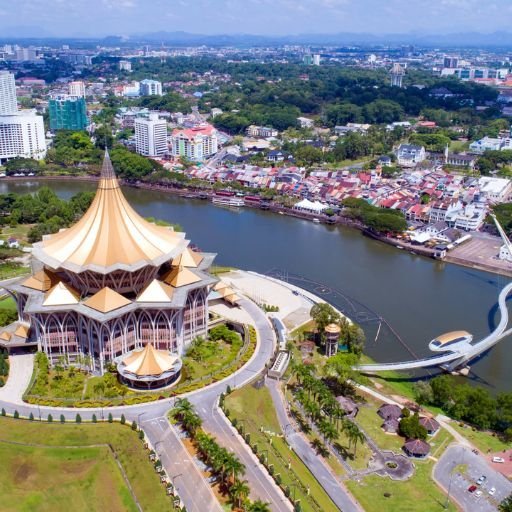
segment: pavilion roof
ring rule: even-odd
[[[56,285],[46,292],[43,303],[43,306],[54,306],[69,305],[78,304],[80,298],[78,292],[68,285],[62,282],[58,282]]]
[[[105,287],[86,300],[83,304],[102,313],[106,313],[118,309],[131,303],[131,301],[115,291],[108,287]]]
[[[122,361],[125,366],[125,371],[133,374],[139,377],[148,376],[160,375],[172,369],[178,359],[176,356],[171,356],[168,352],[155,349],[151,343],[148,343],[143,350],[133,352]]]
[[[154,302],[158,303],[162,303],[170,301],[173,295],[174,290],[171,286],[155,279],[141,292],[137,298],[137,302],[145,302],[150,303]]]

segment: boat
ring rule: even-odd
[[[321,221],[317,218],[313,218],[313,223],[319,224],[320,222]]]
[[[212,203],[216,205],[235,207],[241,207],[245,206],[244,198],[233,196],[212,196]]]

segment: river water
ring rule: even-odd
[[[184,199],[160,192],[125,188],[126,197],[140,214],[180,224],[187,233],[187,238],[202,250],[218,253],[215,263],[265,273],[270,272],[313,291],[339,307],[360,322],[367,335],[367,354],[380,362],[407,360],[429,355],[428,342],[440,333],[460,329],[470,331],[478,340],[489,332],[496,321],[496,302],[499,291],[510,280],[500,276],[440,262],[414,255],[364,237],[357,231],[345,227],[320,225],[308,221],[247,208],[234,211],[203,201]],[[509,346],[511,339],[504,339],[486,355],[473,364],[470,378],[488,386],[492,390],[510,390],[512,386],[512,351]],[[94,190],[96,184],[76,181],[44,182],[35,180],[28,182],[0,182],[0,193],[14,192],[25,193],[36,191],[42,184],[51,186],[60,197],[67,199],[80,191]],[[380,318],[384,319],[376,342]]]

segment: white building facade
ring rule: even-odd
[[[145,79],[140,82],[140,96],[146,96],[155,95],[162,96],[162,86],[161,82],[154,80]]]
[[[74,81],[69,83],[69,95],[72,96],[80,97],[84,97],[86,96],[85,89],[85,85],[83,81]]]
[[[42,116],[37,115],[31,111],[22,111],[11,115],[6,115],[0,116],[0,163],[19,157],[40,160],[44,158],[46,154],[46,146],[44,124]]]
[[[17,112],[17,101],[16,94],[15,79],[13,74],[7,71],[0,71],[0,115],[12,114]]]
[[[167,134],[167,121],[159,119],[158,114],[150,114],[148,118],[138,118],[134,121],[136,145],[136,152],[145,156],[162,156],[168,153]]]

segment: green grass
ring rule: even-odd
[[[387,450],[391,450],[399,454],[404,443],[404,439],[397,435],[393,434],[388,434],[383,431],[381,427],[383,421],[380,416],[378,416],[377,411],[381,404],[376,401],[368,399],[367,404],[360,407],[356,417],[356,421],[364,430],[377,444],[382,449]]]
[[[27,237],[28,233],[33,226],[32,224],[19,224],[13,227],[7,226],[1,227],[0,238],[6,240],[11,237],[13,237],[21,241],[27,242]]]
[[[29,274],[31,269],[15,262],[5,261],[0,264],[0,280],[2,280]]]
[[[296,499],[301,499],[302,511],[315,511],[319,512],[336,510],[335,506],[318,482],[298,457],[288,446],[282,437],[278,437],[271,434],[281,434],[280,428],[269,391],[265,387],[257,389],[250,384],[226,396],[225,405],[230,412],[230,419],[236,418],[243,421],[244,431],[250,433],[252,445],[258,444],[258,453],[268,450],[268,462],[274,465],[275,473],[280,473],[283,485],[300,484],[295,488],[296,494]],[[310,488],[310,498],[304,490],[308,487]],[[288,460],[291,464],[291,469],[288,469]],[[311,497],[316,501],[315,505]],[[264,432],[259,431],[262,427]]]
[[[475,430],[470,427],[462,427],[457,423],[454,420],[450,425],[479,449],[483,454],[490,452],[492,453],[510,449],[512,445],[503,441],[495,434],[488,432]]]
[[[461,141],[453,140],[455,141],[451,141],[450,146],[450,148],[449,148],[451,152],[460,152],[465,151],[469,149],[469,142],[467,141]]]
[[[433,461],[427,460],[415,462],[416,468],[415,474],[411,479],[401,482],[373,475],[364,478],[361,482],[351,481],[345,483],[366,512],[430,512],[443,511],[446,497],[442,490],[435,483],[431,477]],[[456,508],[451,502],[446,510],[456,512]],[[391,497],[385,497],[384,493],[389,493]]]
[[[16,311],[16,303],[12,297],[8,296],[0,300],[0,310],[9,310]]]
[[[221,340],[217,342],[206,342],[216,349],[214,350],[207,349],[201,361],[198,361],[188,356],[183,357],[184,372],[185,374],[180,381],[180,384],[186,383],[189,380],[197,379],[213,373],[228,365],[234,361],[243,345],[243,341],[239,338],[232,345]]]
[[[170,503],[141,443],[128,427],[117,424],[77,425],[54,423],[50,424],[0,418],[0,449],[0,490],[2,497],[1,510],[11,511],[82,511],[97,510],[120,511],[137,511],[136,506],[113,455],[107,445],[111,445],[143,510],[156,512],[170,509]],[[24,446],[9,444],[4,441],[33,444],[38,446]]]

